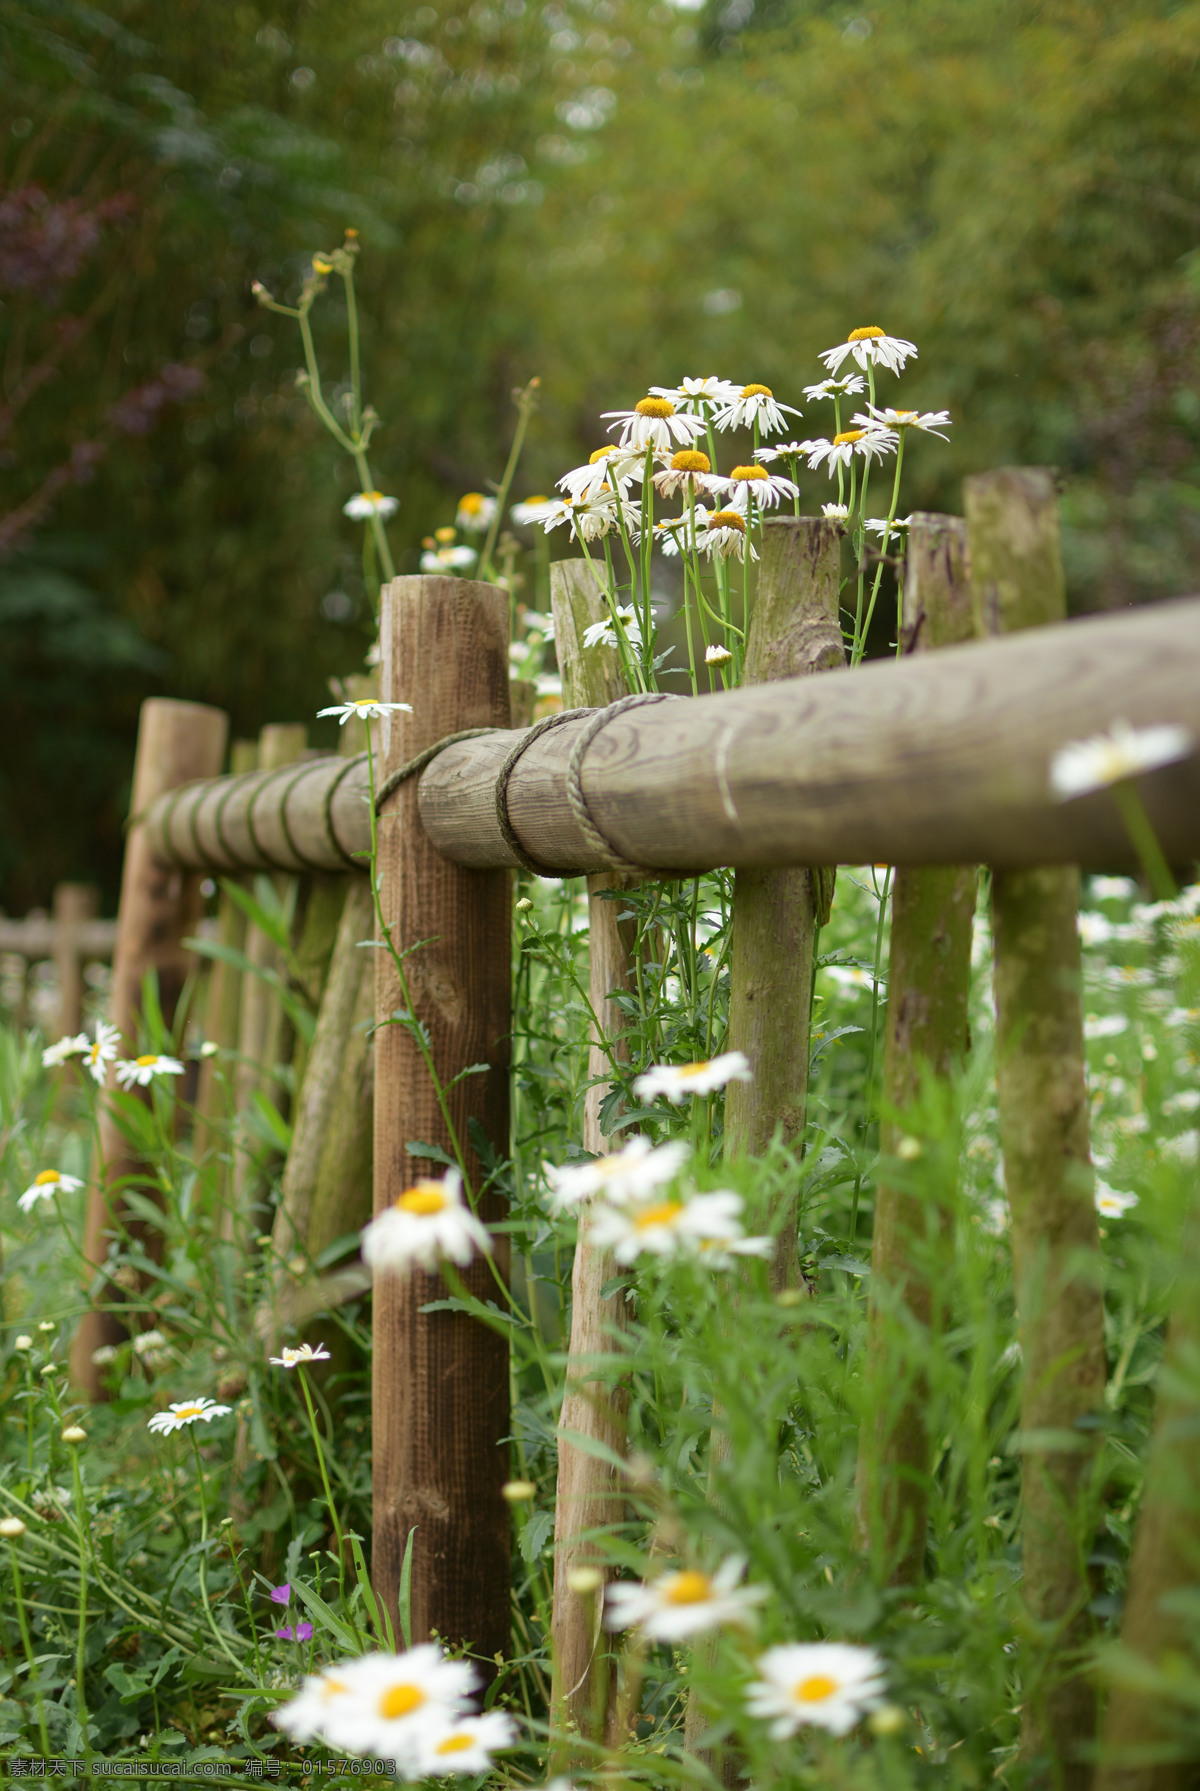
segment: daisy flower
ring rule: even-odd
[[[734,656],[730,650],[720,644],[710,644],[705,651],[705,664],[712,666],[723,667],[732,662]]]
[[[560,1166],[544,1165],[554,1210],[560,1211],[602,1193],[610,1201],[619,1203],[643,1198],[654,1189],[671,1180],[680,1172],[689,1154],[688,1146],[679,1141],[671,1141],[654,1149],[646,1136],[634,1135],[621,1151],[597,1157],[588,1162]]]
[[[548,514],[543,526],[548,533],[565,521],[569,523],[572,537],[591,542],[618,528],[621,518],[632,541],[637,539],[641,524],[641,510],[639,504],[622,496],[619,501],[611,487],[603,486],[592,498],[576,500],[568,498],[555,505]]]
[[[831,378],[803,388],[803,395],[812,400],[832,399],[847,395],[861,395],[866,388],[866,382],[860,374],[851,374],[838,378]]]
[[[707,454],[697,449],[683,449],[673,454],[668,467],[653,475],[653,484],[661,496],[670,497],[689,488],[713,494],[724,489],[726,481],[712,474],[711,462]]]
[[[59,1039],[56,1043],[45,1048],[42,1054],[42,1064],[44,1068],[56,1067],[73,1057],[80,1055],[89,1050],[90,1042],[86,1034],[82,1033],[74,1036],[67,1035]]]
[[[760,448],[755,451],[755,459],[768,464],[779,458],[797,459],[807,452],[807,444],[793,441]]]
[[[952,419],[948,411],[921,413],[915,410],[884,408],[868,405],[868,414],[856,413],[852,419],[853,424],[862,427],[883,427],[899,431],[911,429],[933,434],[944,440],[949,440],[942,432],[943,427],[951,425]]]
[[[442,1181],[425,1180],[408,1189],[362,1230],[362,1258],[377,1272],[407,1273],[414,1265],[433,1271],[446,1258],[464,1267],[476,1253],[491,1253],[490,1235],[463,1200],[461,1175],[457,1169],[449,1169]]]
[[[172,1403],[168,1410],[155,1413],[148,1422],[148,1428],[153,1432],[166,1435],[180,1430],[200,1420],[208,1423],[217,1417],[230,1414],[231,1408],[203,1397],[187,1401]]]
[[[872,427],[866,428],[857,427],[837,434],[833,439],[818,438],[803,444],[808,460],[809,470],[815,470],[824,462],[828,462],[828,470],[831,477],[838,465],[848,466],[856,454],[868,460],[896,451],[899,439],[895,433]]]
[[[676,444],[689,446],[706,431],[704,418],[676,411],[674,404],[669,398],[648,395],[637,403],[633,410],[602,413],[604,417],[616,419],[609,428],[621,427],[620,447],[644,451],[648,448],[671,453]]]
[[[775,399],[770,388],[760,383],[750,383],[742,388],[736,399],[713,418],[715,426],[722,431],[732,428],[748,428],[756,423],[762,431],[780,432],[786,428],[784,411],[797,416],[803,414],[794,407],[783,405]]]
[[[703,405],[727,406],[737,402],[741,394],[741,387],[733,382],[710,376],[705,378],[693,377],[684,378],[678,387],[670,388],[653,386],[649,388],[651,394],[671,401],[679,410],[703,413]]]
[[[1054,795],[1065,802],[1123,780],[1175,762],[1192,752],[1195,740],[1189,730],[1176,724],[1162,724],[1136,729],[1123,720],[1114,721],[1108,733],[1066,744],[1054,757],[1049,778]]]
[[[822,517],[828,520],[833,520],[843,523],[849,518],[849,508],[846,504],[832,503],[822,504]]]
[[[448,1661],[436,1644],[424,1644],[398,1655],[371,1655],[330,1666],[323,1674],[307,1677],[298,1696],[273,1715],[271,1721],[298,1741],[319,1736],[334,1748],[355,1755],[395,1758],[400,1778],[416,1779],[416,1756],[428,1740],[431,1729],[444,1732],[466,1717],[468,1697],[476,1682],[475,1669],[464,1661]]]
[[[376,515],[386,518],[392,515],[399,507],[398,499],[373,490],[353,495],[343,506],[343,513],[356,520],[364,520]]]
[[[618,1263],[629,1266],[643,1253],[666,1258],[697,1254],[705,1244],[731,1245],[745,1237],[738,1216],[744,1204],[740,1196],[731,1190],[694,1195],[690,1200],[647,1200],[618,1207],[599,1203],[591,1219],[591,1241],[603,1248],[611,1248]]]
[[[914,344],[903,339],[891,338],[880,326],[872,325],[851,330],[846,342],[821,353],[818,358],[825,364],[830,375],[836,375],[845,360],[851,357],[864,372],[870,365],[881,365],[895,373],[900,373],[909,358],[917,359],[918,351]]]
[[[752,1080],[748,1058],[740,1051],[724,1053],[713,1059],[681,1065],[655,1065],[638,1077],[633,1085],[635,1095],[645,1102],[662,1095],[677,1104],[691,1095],[705,1095],[725,1087],[730,1080]],[[724,649],[718,649],[725,657],[716,663],[723,663],[733,656]],[[712,652],[711,647],[705,657],[708,663],[714,662],[709,656]]]
[[[1120,1218],[1138,1203],[1138,1196],[1131,1192],[1116,1190],[1098,1178],[1096,1182],[1094,1201],[1096,1210],[1102,1217],[1111,1219]]]
[[[283,1347],[280,1356],[269,1358],[270,1364],[282,1366],[286,1369],[290,1369],[298,1365],[314,1361],[322,1361],[331,1359],[329,1352],[319,1343],[315,1349],[309,1343],[305,1342],[295,1348]]]
[[[108,1063],[117,1059],[121,1036],[120,1029],[102,1021],[97,1023],[95,1040],[89,1044],[84,1037],[83,1066],[100,1087],[105,1083]]]
[[[751,501],[761,509],[776,507],[783,498],[794,499],[798,494],[798,486],[784,476],[769,474],[763,465],[740,465],[733,468],[726,481],[729,499],[735,508],[746,511]]]
[[[608,444],[592,452],[586,465],[568,471],[555,483],[575,502],[592,499],[607,490],[618,489],[622,491],[635,480],[640,480],[644,469],[643,456],[624,452],[615,444]]]
[[[772,1739],[783,1739],[796,1733],[805,1723],[824,1728],[836,1735],[844,1735],[881,1700],[884,1688],[883,1661],[873,1649],[842,1643],[813,1643],[776,1646],[765,1651],[757,1663],[760,1677],[747,1688],[747,1707],[752,1715],[769,1719]]]
[[[639,1627],[649,1641],[675,1641],[728,1624],[746,1626],[753,1621],[753,1608],[767,1597],[766,1587],[739,1587],[745,1568],[745,1560],[731,1556],[711,1576],[690,1568],[667,1573],[644,1585],[618,1581],[608,1587],[604,1622],[611,1631]]]
[[[775,1255],[775,1243],[773,1237],[763,1236],[746,1236],[730,1239],[702,1238],[696,1243],[696,1258],[703,1267],[714,1272],[731,1270],[735,1267],[736,1257],[752,1257],[767,1260]]]
[[[614,647],[618,645],[618,636],[610,619],[604,619],[588,626],[583,632],[582,643],[585,649],[602,643]],[[642,640],[639,615],[633,606],[618,606],[617,615],[624,628],[627,639],[633,644],[640,647]]]
[[[442,1730],[430,1728],[416,1746],[416,1776],[439,1778],[452,1774],[481,1774],[492,1770],[494,1752],[515,1746],[519,1737],[511,1717],[501,1711],[492,1711],[479,1716],[469,1716]]]
[[[343,1667],[331,1666],[319,1674],[306,1676],[296,1697],[270,1715],[270,1721],[302,1745],[328,1734],[326,1723],[336,1720],[334,1709],[351,1695],[351,1685]]]
[[[166,1337],[158,1328],[152,1328],[135,1336],[132,1346],[135,1356],[153,1366],[159,1365],[170,1357],[171,1351]]]
[[[143,1054],[132,1060],[117,1061],[116,1071],[118,1083],[127,1090],[135,1086],[147,1087],[155,1076],[184,1074],[184,1065],[177,1059],[159,1054]]]
[[[864,524],[865,529],[884,538],[895,536],[901,536],[907,532],[912,522],[912,516],[893,518],[889,523],[887,519],[882,518],[868,519]]]
[[[21,1211],[28,1212],[41,1201],[52,1200],[56,1194],[75,1192],[84,1186],[83,1182],[78,1178],[53,1169],[47,1169],[37,1174],[33,1182],[22,1194],[17,1201]]]
[[[510,520],[518,527],[532,526],[544,522],[547,514],[557,500],[546,496],[537,495],[512,505],[509,511]]]
[[[442,546],[423,552],[420,561],[420,571],[432,574],[446,573],[451,574],[472,568],[478,556],[476,550],[465,544],[454,546]]]
[[[318,711],[318,718],[337,716],[340,726],[344,726],[349,719],[356,718],[366,721],[393,712],[412,712],[412,706],[406,703],[389,703],[371,699],[355,699]]]
[[[744,559],[747,547],[745,517],[738,509],[726,509],[713,512],[701,518],[697,516],[696,544],[698,549],[710,557],[734,557],[740,561]],[[757,550],[751,545],[749,550],[751,561],[757,561]]]
[[[495,515],[497,504],[496,498],[476,492],[470,492],[460,498],[455,520],[457,528],[469,533],[483,533],[488,529]]]

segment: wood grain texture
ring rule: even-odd
[[[1093,1627],[1087,1608],[1093,1594],[1087,1566],[1095,1517],[1088,1495],[1098,1431],[1088,1427],[1102,1409],[1106,1376],[1101,1262],[1088,1129],[1078,915],[1079,874],[1076,868],[1005,869],[993,875],[997,1094],[1023,1365],[1021,1416],[1023,1597],[1038,1627],[1023,1643],[1021,1757],[1031,1783],[1084,1791],[1091,1779],[1089,1756],[1095,1737],[1095,1693],[1084,1665]],[[1053,476],[1040,469],[1008,469],[967,480],[964,489],[975,616],[990,627],[1028,632],[1039,646],[1066,610]]]
[[[931,1452],[926,1425],[927,1377],[918,1354],[939,1322],[945,1214],[941,1206],[952,1190],[943,1185],[919,1196],[882,1173],[876,1188],[865,1368],[872,1391],[863,1408],[874,1414],[860,1438],[857,1477],[857,1524],[881,1579],[895,1586],[915,1586],[923,1576]],[[882,1161],[895,1161],[906,1111],[919,1099],[926,1076],[948,1079],[967,1053],[971,946],[978,874],[976,866],[901,867],[893,882],[880,1135]],[[966,563],[966,527],[960,518],[918,513],[908,533],[905,587],[905,638],[910,652],[956,644],[974,635],[974,615]],[[915,1363],[904,1342],[915,1331],[919,1338]]]
[[[166,699],[148,699],[141,708],[131,802],[132,820],[126,840],[108,1016],[124,1035],[122,1049],[136,1055],[143,980],[150,971],[156,973],[163,1016],[171,1023],[185,980],[196,962],[181,941],[194,931],[201,910],[197,877],[162,863],[153,856],[140,818],[155,798],[185,782],[215,776],[223,762],[228,726],[226,714],[209,706]],[[100,1267],[107,1253],[110,1215],[119,1205],[119,1195],[110,1192],[142,1168],[109,1115],[103,1112],[100,1125],[101,1181],[89,1188],[82,1252],[86,1262]],[[70,1367],[74,1384],[92,1400],[103,1396],[100,1374],[92,1359],[95,1348],[121,1340],[125,1332],[116,1315],[94,1305],[84,1314],[72,1345]],[[99,1295],[105,1302],[113,1298],[111,1286]]]
[[[623,1520],[625,1491],[614,1467],[570,1443],[563,1432],[587,1436],[624,1455],[628,1391],[608,1377],[588,1378],[578,1367],[614,1353],[614,1332],[625,1327],[627,1307],[623,1292],[603,1299],[601,1289],[619,1273],[611,1252],[592,1245],[582,1227],[573,1262],[569,1359],[559,1427],[554,1546],[552,1635],[553,1649],[552,1721],[559,1730],[572,1725],[583,1735],[599,1740],[604,1731],[604,1693],[616,1680],[608,1675],[600,1623],[603,1600],[598,1594],[580,1595],[569,1588],[570,1575],[583,1565],[604,1570],[597,1549],[584,1539],[587,1533]],[[595,1155],[607,1154],[613,1142],[600,1128],[600,1107],[609,1090],[610,1061],[600,1041],[601,1033],[617,1056],[628,1060],[624,1017],[612,995],[629,991],[636,934],[633,922],[619,922],[620,904],[610,898],[627,880],[607,872],[589,876],[589,999],[600,1026],[592,1028],[582,1130],[582,1148]],[[607,615],[607,607],[587,561],[565,560],[550,568],[556,651],[566,707],[602,707],[627,694],[616,649],[602,644],[586,650],[582,643],[586,628]]]
[[[509,1517],[500,1490],[508,1476],[509,1393],[507,1348],[495,1333],[462,1313],[420,1311],[447,1292],[439,1275],[416,1272],[410,1278],[378,1277],[374,1297],[373,1419],[374,1487],[372,1583],[397,1619],[397,1594],[407,1537],[415,1527],[411,1607],[414,1640],[437,1633],[488,1658],[507,1649],[509,1634]],[[488,1071],[461,1080],[448,1097],[475,1190],[483,1179],[467,1126],[473,1118],[499,1156],[508,1156],[511,894],[508,872],[465,870],[440,854],[422,827],[413,780],[391,795],[379,820],[383,912],[399,949],[418,948],[406,961],[415,1015],[429,1027],[433,1056],[444,1084],[473,1063],[487,1062]],[[381,727],[381,777],[448,732],[475,726],[506,726],[509,718],[507,599],[501,588],[472,581],[418,577],[393,580],[382,593],[383,699],[411,701],[414,713],[386,717]],[[400,1027],[386,1024],[376,1036],[375,1210],[380,1213],[422,1174],[441,1176],[439,1164],[409,1155],[408,1143],[452,1145],[415,1040]],[[397,973],[387,952],[376,950],[376,1016],[385,1023],[403,1003]],[[485,1300],[496,1295],[490,1268],[478,1259],[462,1274],[472,1291]],[[502,1217],[502,1198],[492,1191],[478,1202],[485,1221]],[[496,1239],[496,1266],[507,1275],[507,1251]]]
[[[204,1037],[224,1051],[236,1050],[242,973],[238,966],[218,958],[210,963],[205,994]],[[209,1056],[201,1062],[196,1105],[197,1118],[193,1138],[193,1151],[198,1160],[225,1142],[216,1122],[225,1119],[232,1071],[221,1059]],[[217,939],[222,946],[242,954],[245,948],[246,914],[224,890],[218,900]],[[257,769],[258,740],[234,740],[230,752],[231,773],[237,778]]]

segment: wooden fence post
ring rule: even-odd
[[[552,1723],[559,1730],[573,1724],[584,1736],[604,1727],[604,1711],[596,1709],[597,1673],[602,1667],[601,1594],[573,1592],[568,1581],[581,1566],[603,1569],[594,1546],[583,1540],[586,1532],[621,1520],[625,1492],[613,1467],[565,1439],[563,1431],[590,1437],[618,1455],[624,1453],[627,1392],[603,1379],[575,1379],[568,1373],[559,1422],[554,1551]],[[627,694],[616,649],[603,644],[584,650],[584,630],[607,615],[607,606],[586,561],[566,560],[553,563],[550,575],[556,651],[566,707],[604,707]],[[611,995],[627,988],[635,942],[633,923],[617,921],[620,905],[606,896],[629,882],[619,874],[597,873],[587,879],[589,915],[589,999],[606,1041],[621,1055],[624,1017]],[[569,1355],[589,1362],[613,1350],[612,1330],[627,1323],[624,1297],[602,1298],[602,1288],[617,1273],[613,1255],[580,1236],[574,1255]],[[600,1128],[600,1106],[609,1089],[603,1080],[593,1080],[584,1097],[582,1148],[595,1155],[608,1154],[613,1141]],[[611,1062],[593,1028],[588,1067],[589,1079],[605,1078]]]
[[[204,1024],[205,1039],[224,1050],[234,1051],[237,1044],[242,972],[234,965],[222,959],[212,960],[206,994]],[[226,1093],[235,1072],[229,1065],[219,1074],[219,1061],[209,1056],[201,1064],[196,1104],[197,1116],[192,1152],[198,1160],[222,1140],[214,1125],[225,1118]],[[223,891],[218,902],[217,937],[220,944],[238,952],[244,952],[247,923],[244,911]],[[230,774],[239,777],[258,769],[258,743],[251,740],[234,740],[230,752]]]
[[[1106,1375],[1101,1266],[1089,1142],[1078,934],[1079,873],[1075,867],[995,871],[991,888],[995,940],[996,1078],[1023,1361],[1021,1420],[1023,1589],[1027,1607],[1041,1633],[1025,1650],[1021,1755],[1035,1774],[1083,1791],[1092,1770],[1084,1757],[1094,1738],[1095,1702],[1092,1680],[1079,1669],[1090,1630],[1087,1562],[1093,1536],[1084,1533],[1097,1432],[1086,1424],[1102,1407]],[[976,615],[988,633],[1010,632],[1060,620],[1066,615],[1057,503],[1052,474],[1042,469],[1002,469],[964,482],[971,580]]]
[[[436,1632],[489,1660],[507,1649],[510,1631],[510,1522],[501,1489],[508,1476],[509,1356],[504,1338],[466,1314],[420,1310],[447,1292],[439,1274],[417,1271],[405,1279],[380,1275],[374,1293],[373,1419],[374,1489],[372,1581],[398,1626],[398,1593],[407,1540],[413,1531],[411,1617],[414,1642]],[[504,1201],[495,1186],[480,1194],[484,1173],[473,1140],[473,1128],[502,1159],[508,1156],[508,1066],[511,1023],[511,872],[464,869],[443,858],[424,833],[415,776],[400,784],[382,807],[378,864],[383,912],[397,949],[413,952],[405,961],[415,1017],[428,1028],[432,1054],[443,1086],[472,1065],[487,1062],[487,1072],[464,1076],[446,1097],[481,1218],[500,1219]],[[411,702],[413,713],[386,716],[381,729],[381,779],[451,731],[509,725],[508,599],[501,586],[439,577],[407,577],[384,587],[381,634],[383,698]],[[376,1083],[374,1168],[375,1212],[382,1212],[422,1175],[442,1175],[438,1162],[408,1153],[408,1145],[430,1144],[452,1152],[452,1141],[421,1054],[410,1032],[388,1021],[404,1003],[396,969],[387,951],[376,949]],[[497,1296],[492,1266],[478,1258],[462,1275],[471,1291],[484,1300]],[[507,1279],[508,1250],[495,1238],[494,1269]]]
[[[95,884],[59,883],[53,891],[53,914],[55,926],[54,955],[57,973],[59,1008],[58,1028],[60,1036],[79,1034],[83,1019],[83,998],[82,957],[78,933],[80,923],[93,918],[98,914],[99,892]]]
[[[750,1061],[753,1081],[732,1081],[725,1095],[725,1153],[727,1160],[764,1153],[777,1131],[786,1144],[801,1141],[805,1122],[815,946],[832,897],[832,872],[819,869],[742,869],[735,875],[727,1050],[742,1050]],[[841,526],[823,519],[783,518],[765,522],[756,598],[748,636],[743,683],[754,684],[841,668],[845,661],[839,614]],[[795,1223],[790,1217],[778,1238],[770,1278],[776,1291],[798,1279]]]
[[[884,1173],[876,1187],[865,1369],[875,1421],[860,1437],[857,1479],[858,1528],[875,1552],[889,1584],[914,1586],[923,1577],[931,1446],[926,1427],[927,1379],[921,1366],[909,1370],[896,1355],[896,1320],[888,1301],[899,1301],[915,1324],[927,1332],[934,1317],[937,1287],[928,1256],[945,1218],[931,1203],[889,1183]],[[978,875],[976,866],[899,867],[893,883],[886,1029],[882,1094],[881,1155],[893,1159],[901,1140],[892,1113],[903,1112],[919,1097],[924,1077],[948,1078],[967,1053],[972,928]],[[904,604],[908,652],[948,646],[973,638],[975,629],[966,563],[966,530],[961,518],[917,514],[909,530]]]
[[[152,697],[142,704],[133,776],[130,825],[125,847],[109,1015],[124,1037],[124,1048],[135,1055],[143,979],[151,971],[157,972],[161,1009],[169,1025],[192,962],[181,941],[194,928],[199,908],[198,876],[155,862],[138,819],[157,796],[184,783],[217,775],[223,762],[228,723],[225,713],[205,705]],[[102,1111],[100,1127],[101,1163],[96,1166],[96,1181],[89,1190],[82,1251],[86,1261],[100,1269],[106,1257],[112,1208],[120,1199],[109,1191],[140,1167],[109,1114]],[[102,1378],[92,1359],[97,1347],[119,1341],[125,1330],[115,1314],[94,1306],[83,1315],[71,1349],[70,1364],[73,1381],[92,1400],[103,1397]],[[112,1288],[100,1297],[112,1299]]]

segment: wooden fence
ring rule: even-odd
[[[736,866],[733,1009],[761,970],[804,923],[799,904],[821,900],[794,868],[880,861],[912,869],[897,911],[888,1047],[901,1094],[916,1051],[948,1064],[966,958],[951,951],[946,969],[921,944],[963,882],[929,882],[934,868],[990,864],[996,871],[999,993],[1034,987],[1060,1042],[1055,1072],[1082,1096],[1082,1016],[1069,984],[1079,866],[1115,870],[1133,859],[1114,803],[1105,791],[1064,805],[1050,795],[1049,762],[1063,744],[1125,722],[1182,724],[1200,742],[1200,598],[1066,623],[1052,480],[1038,471],[1003,471],[967,483],[967,521],[918,517],[911,531],[905,615],[907,651],[902,659],[837,671],[837,525],[800,518],[767,522],[747,658],[754,683],[694,700],[622,700],[519,729],[511,725],[506,593],[496,586],[436,577],[397,579],[383,591],[382,694],[413,706],[376,724],[379,860],[384,915],[400,945],[427,942],[409,961],[412,999],[446,1083],[470,1063],[489,1067],[454,1084],[442,1111],[409,1032],[389,1026],[374,1043],[374,1206],[381,1211],[430,1163],[408,1154],[409,1143],[478,1139],[507,1156],[511,870],[645,879]],[[508,1368],[504,1341],[461,1314],[422,1312],[442,1284],[420,1275],[378,1285],[374,1302],[374,1580],[394,1609],[405,1545],[413,1528],[412,1625],[493,1655],[509,1645],[509,1526],[500,1488],[507,1476]],[[199,871],[356,882],[371,839],[366,757],[314,758],[219,778],[226,723],[216,710],[154,701],[146,705],[116,950],[117,1022],[131,1029],[141,975],[179,965]],[[1062,1183],[1062,1164],[1080,1145],[1036,1073],[1000,1090],[1002,1132],[1013,1199],[1016,1250],[1049,1250],[1069,1308],[1079,1255],[1098,1248],[1090,1199]],[[297,1123],[297,1151],[312,1112],[337,1109],[333,1077],[356,1005],[369,902],[358,897],[326,934],[324,993]],[[1047,1457],[1026,1548],[1027,1596],[1043,1624],[1074,1608],[1077,1594],[1056,1514],[1080,1467]],[[1169,860],[1181,866],[1200,856],[1200,754],[1140,780],[1145,805]],[[602,702],[614,689],[578,651],[583,621],[601,613],[587,569],[574,561],[554,568],[558,654],[571,690]],[[761,1113],[739,1115],[737,1133],[751,1149],[787,1111],[802,1124],[807,1055],[788,1046],[785,1071],[762,1079]],[[896,1461],[920,1462],[919,1424],[902,1438],[874,1438],[859,1486],[865,1509]],[[944,1039],[904,1033],[904,976],[951,1016]],[[876,1269],[904,1289],[903,1208],[884,1203]],[[1039,1719],[1073,1748],[1092,1720],[1074,1691]],[[1074,1422],[1067,1394],[1046,1405],[1045,1374],[1022,1421],[1031,1432]],[[384,1020],[401,1004],[394,967],[375,951],[375,1015]],[[746,1018],[765,1062],[785,1015]],[[592,979],[598,1012],[612,987],[614,937]],[[1029,902],[1056,918],[1051,938],[1029,936]],[[1026,1335],[1026,1350],[1050,1364],[1063,1339]],[[1069,1266],[1059,1231],[1065,1201],[1076,1218]],[[102,1191],[88,1254],[101,1261]],[[464,1279],[486,1299],[486,1271],[479,1263]],[[812,969],[799,966],[795,999],[806,1003]],[[898,1514],[912,1559],[912,1503]],[[566,1558],[574,1543],[561,1521],[555,1544]],[[298,1223],[285,1175],[284,1225]]]

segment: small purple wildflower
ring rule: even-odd
[[[286,1582],[281,1585],[271,1589],[269,1596],[272,1603],[287,1605],[290,1600],[290,1583]]]
[[[314,1633],[312,1623],[307,1621],[301,1621],[294,1628],[290,1625],[279,1628],[276,1632],[277,1638],[289,1641],[303,1642],[309,1640]]]

